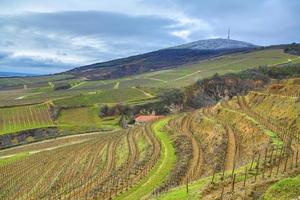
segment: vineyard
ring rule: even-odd
[[[63,137],[0,151],[0,199],[252,199],[257,196],[266,199],[280,199],[295,198],[300,195],[297,189],[292,189],[275,197],[273,191],[279,190],[291,181],[299,188],[300,159],[299,154],[300,147],[299,90],[299,79],[291,79],[270,85],[266,90],[253,91],[244,96],[238,96],[226,101],[222,101],[215,105],[190,112],[181,113],[141,125],[136,125],[127,129],[117,131],[92,133]],[[24,121],[21,125],[26,126],[35,115],[44,116],[39,119],[41,125],[53,123],[47,114],[47,104],[42,104],[38,106],[25,106],[23,113],[28,113],[27,118],[23,117],[12,118],[4,123]],[[63,113],[61,120],[65,123],[75,123],[68,120],[76,113],[82,113],[82,123],[97,123],[91,114],[93,110],[79,108],[78,112]],[[1,110],[2,114],[14,113],[13,107]]]
[[[22,152],[30,152],[30,156],[25,156],[0,166],[1,176],[1,199],[26,199],[30,198],[43,199],[55,199],[59,198],[68,199],[90,199],[95,198],[108,199],[128,190],[131,186],[136,184],[146,176],[156,164],[165,161],[160,158],[161,151],[167,151],[153,134],[151,124],[144,127],[137,127],[129,131],[116,132],[104,134],[94,134],[83,137],[75,143],[70,142],[70,139],[66,139],[65,145],[59,145],[56,140],[42,144],[37,148],[33,144],[15,151],[10,151],[2,152],[2,159],[8,159],[4,155],[13,153],[12,156],[16,156]],[[132,195],[141,195],[138,191],[134,191]],[[155,184],[149,188],[155,188]],[[160,170],[156,169],[160,174]],[[59,143],[62,143],[62,138]]]
[[[299,88],[298,79],[294,79],[282,84],[281,91],[275,91],[276,84],[271,85],[267,90],[258,92],[251,92],[246,96],[238,96],[229,101],[224,101],[214,106],[183,115],[170,121],[168,128],[171,134],[183,141],[183,137],[189,141],[188,145],[193,147],[188,155],[192,154],[188,167],[184,167],[186,173],[183,179],[191,184],[183,182],[183,186],[169,189],[169,191],[159,195],[157,199],[203,199],[252,199],[263,195],[267,191],[263,199],[291,199],[300,195],[298,190],[299,184],[297,177],[300,171],[299,166],[299,143],[300,139],[299,130],[300,124],[299,117],[300,109],[298,90],[289,90],[289,94],[282,88]],[[270,191],[281,191],[279,187],[291,187],[279,195],[274,194]],[[288,186],[290,179],[295,182],[295,186]],[[285,179],[288,177],[295,177],[295,178]]]
[[[46,127],[54,125],[54,124],[51,118],[49,108],[49,104],[45,103],[46,104],[40,104],[29,106],[25,106],[6,108],[1,108],[0,111],[0,134],[15,132],[22,130],[37,128],[42,127]]]

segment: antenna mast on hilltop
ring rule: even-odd
[[[227,38],[229,41],[230,37],[230,28],[228,28],[228,36]]]

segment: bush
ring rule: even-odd
[[[57,90],[65,90],[71,88],[71,85],[68,83],[64,82],[62,83],[55,83],[54,88],[52,89]]]
[[[170,90],[164,93],[160,96],[160,98],[165,104],[169,105],[173,104],[178,105],[183,104],[184,100],[184,94],[181,90],[177,89],[174,89]]]

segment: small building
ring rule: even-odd
[[[162,115],[139,115],[135,117],[135,122],[138,124],[143,124],[147,122],[159,119],[165,117]]]

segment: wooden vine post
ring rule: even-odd
[[[297,150],[296,154],[295,165],[297,169],[298,167],[298,156],[299,150]]]
[[[287,151],[285,163],[284,166],[284,168],[283,172],[286,172],[288,161],[289,157],[289,153]]]
[[[246,167],[244,178],[243,186],[245,187],[246,186],[247,176],[248,171],[248,167]]]
[[[214,166],[213,170],[213,174],[211,183],[213,184],[214,183],[215,175],[215,171],[216,171]]]
[[[255,180],[256,183],[258,173],[259,173],[260,157],[260,153],[258,156],[258,159],[256,167]]]
[[[236,174],[234,174],[232,180],[232,187],[231,192],[233,193],[234,192],[235,182],[236,178]]]
[[[262,175],[263,180],[264,178],[265,169],[266,165],[267,159],[268,148],[266,148],[265,153],[263,164]]]
[[[188,195],[189,191],[189,180],[187,175],[186,182],[186,192]]]

